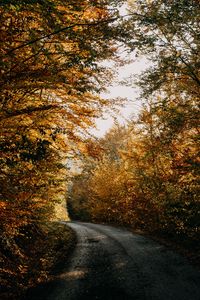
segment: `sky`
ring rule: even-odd
[[[101,94],[101,96],[107,98],[122,97],[126,97],[129,101],[124,107],[120,109],[120,114],[117,118],[117,121],[121,124],[125,124],[127,119],[133,115],[137,115],[139,111],[141,106],[141,102],[137,99],[139,96],[139,89],[135,86],[123,86],[119,84],[114,83],[112,86],[108,87],[108,94],[106,93]],[[141,58],[140,60],[136,60],[132,59],[132,62],[128,65],[120,67],[116,71],[118,74],[117,78],[120,81],[127,77],[131,76],[133,77],[139,74],[146,69],[149,63],[146,58]],[[114,120],[111,115],[105,113],[102,118],[96,119],[96,129],[92,129],[91,132],[94,136],[101,137],[114,125]]]
[[[120,116],[117,117],[117,121],[121,124],[127,123],[125,121],[133,115],[137,115],[140,111],[141,103],[138,99],[139,95],[139,88],[133,85],[128,87],[129,86],[123,86],[116,83],[111,86],[107,88],[108,94],[104,93],[100,95],[104,98],[126,97],[129,101],[125,107],[120,110]],[[133,51],[129,58],[126,52],[126,54],[122,51],[122,59],[124,56],[132,62],[130,64],[120,67],[116,70],[117,76],[118,81],[121,81],[127,77],[132,76],[134,79],[134,75],[138,75],[148,67],[150,66],[150,62],[145,57],[137,58],[137,60]],[[96,129],[92,129],[91,132],[94,136],[100,137],[104,136],[107,131],[113,126],[114,120],[111,115],[105,113],[102,118],[96,119]],[[127,15],[127,4],[121,5],[120,12],[121,16]],[[105,62],[108,66],[109,68],[109,63]]]

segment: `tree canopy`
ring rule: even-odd
[[[0,79],[0,151],[1,155],[0,162],[1,169],[0,182],[0,214],[1,248],[11,254],[10,260],[4,261],[3,280],[6,286],[12,275],[16,278],[16,285],[21,283],[17,280],[29,271],[23,250],[16,243],[16,237],[22,236],[25,230],[27,236],[32,234],[23,228],[37,227],[53,218],[56,203],[64,200],[67,188],[68,176],[66,165],[67,157],[75,146],[82,142],[84,132],[93,124],[94,118],[100,116],[104,107],[108,107],[115,104],[100,98],[99,92],[103,90],[113,76],[111,70],[102,66],[101,62],[106,59],[118,59],[117,49],[124,44],[128,35],[124,33],[122,21],[116,22],[119,17],[119,7],[124,1],[71,1],[48,0],[42,1],[9,1],[3,0],[0,4],[0,64],[1,68]],[[19,264],[13,263],[13,256],[16,260],[20,257]]]
[[[129,40],[129,45],[134,51],[135,56],[145,55],[152,64],[136,80],[141,89],[140,99],[143,106],[137,118],[131,120],[126,127],[114,128],[99,142],[103,149],[100,160],[93,162],[93,166],[81,177],[75,178],[74,189],[71,198],[71,207],[81,199],[85,206],[78,205],[80,213],[86,211],[86,216],[95,220],[114,223],[128,224],[133,227],[153,232],[164,232],[170,235],[196,241],[199,236],[199,216],[200,212],[198,191],[199,187],[199,141],[199,65],[199,29],[200,7],[198,1],[151,1],[129,0],[129,10],[126,20],[126,27],[133,32]],[[79,188],[83,181],[86,188],[82,194]],[[78,210],[75,205],[76,215]]]
[[[0,4],[0,125],[1,132],[0,141],[0,218],[1,246],[5,267],[3,271],[3,284],[9,286],[15,277],[16,289],[21,286],[19,278],[23,278],[30,270],[23,249],[17,243],[18,237],[33,235],[33,231],[46,222],[52,219],[55,213],[55,204],[68,198],[68,208],[71,214],[78,218],[123,224],[153,232],[165,232],[169,235],[197,241],[199,234],[199,156],[199,65],[199,29],[200,7],[199,1],[123,0],[68,1],[54,0],[3,0]],[[119,102],[115,99],[111,100],[102,99],[99,95],[111,82],[116,70],[105,66],[102,62],[109,59],[120,64],[124,59],[119,56],[120,50],[132,52],[135,57],[145,55],[152,64],[136,80],[141,90],[140,99],[143,105],[138,117],[129,121],[126,126],[117,126],[110,130],[105,137],[97,141],[85,135],[95,118],[101,116],[104,109],[111,109]],[[81,157],[83,172],[70,180],[66,162],[71,153]],[[121,5],[128,5],[127,15],[121,16]],[[9,253],[9,258],[7,262],[5,253]]]

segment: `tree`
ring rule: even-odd
[[[198,1],[142,1],[138,0],[129,2],[129,13],[126,18],[125,27],[129,33],[132,29],[132,38],[127,41],[137,55],[145,54],[151,62],[151,67],[141,74],[138,83],[142,91],[141,95],[143,107],[138,119],[131,122],[125,130],[125,135],[117,134],[112,131],[106,136],[103,142],[105,146],[104,159],[98,161],[88,180],[93,216],[111,222],[108,212],[111,208],[112,220],[129,223],[133,226],[154,231],[164,231],[169,234],[175,234],[186,238],[197,239],[199,231],[199,197],[197,197],[199,164],[198,153],[198,139],[199,131],[198,127],[199,101],[199,47],[198,24],[200,8]]]
[[[159,0],[155,1],[130,1],[130,15],[129,26],[132,26],[134,34],[132,42],[138,51],[147,54],[150,61],[154,62],[153,66],[140,77],[144,79],[140,82],[143,88],[143,95],[147,96],[160,89],[167,83],[171,83],[179,93],[181,85],[183,91],[189,94],[198,96],[199,86],[199,48],[198,23],[200,8],[198,1],[166,1],[164,2]]]
[[[22,177],[27,182],[27,177],[20,174],[29,173],[32,168],[38,171],[38,165],[42,165],[43,160],[52,155],[57,158],[57,163],[60,167],[59,159],[64,160],[64,156],[60,154],[63,150],[68,151],[70,147],[70,140],[79,140],[76,134],[91,125],[93,118],[100,114],[102,106],[109,104],[104,100],[100,99],[97,94],[102,88],[104,81],[100,75],[106,72],[98,63],[105,58],[109,58],[115,54],[114,40],[123,36],[118,33],[118,37],[113,35],[119,26],[112,23],[118,16],[118,10],[109,8],[109,4],[115,5],[115,1],[102,2],[97,1],[90,5],[85,0],[78,4],[72,1],[64,4],[60,1],[46,1],[42,3],[38,1],[20,1],[16,4],[12,1],[4,1],[1,6],[1,29],[2,33],[1,52],[1,110],[0,119],[2,131],[1,143],[2,155],[2,183],[7,182],[8,187],[3,189],[2,200],[2,207],[7,206],[15,191],[9,198],[7,194],[11,181],[15,189],[25,192]],[[20,168],[19,179],[16,171]],[[16,174],[14,183],[12,173]],[[35,195],[35,189],[29,193]],[[47,168],[53,169],[53,164]],[[37,175],[39,180],[42,175]]]
[[[117,58],[117,49],[125,39],[119,29],[123,24],[114,22],[119,15],[117,5],[124,1],[94,1],[90,3],[84,0],[80,1],[68,1],[52,0],[42,1],[36,0],[28,1],[24,0],[16,1],[1,1],[0,10],[1,31],[0,44],[1,71],[0,80],[0,122],[1,134],[0,141],[1,161],[1,175],[0,180],[1,190],[0,197],[1,219],[0,223],[2,251],[13,251],[13,257],[19,258],[21,252],[14,239],[24,232],[24,226],[29,225],[37,226],[51,218],[54,212],[54,204],[64,197],[66,190],[66,183],[68,179],[65,165],[68,154],[74,143],[80,143],[84,132],[93,122],[94,118],[100,115],[103,107],[109,106],[108,101],[101,99],[98,94],[104,87],[106,82],[105,75],[111,77],[111,72],[100,65],[101,61],[108,58]],[[13,269],[9,267],[3,270],[6,280],[10,278]],[[18,265],[15,270],[23,276]]]

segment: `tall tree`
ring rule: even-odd
[[[110,104],[105,100],[100,99],[98,94],[111,77],[111,72],[102,67],[100,61],[109,58],[117,58],[117,48],[126,40],[120,30],[121,24],[115,22],[119,15],[118,5],[125,1],[86,1],[34,0],[30,1],[22,0],[17,1],[5,0],[0,3],[0,57],[1,61],[0,88],[0,127],[1,131],[0,144],[1,157],[0,162],[1,170],[0,183],[1,187],[0,198],[1,219],[0,223],[1,237],[1,248],[6,251],[13,251],[13,257],[19,258],[20,252],[15,243],[14,238],[21,233],[24,226],[31,223],[38,224],[50,219],[54,212],[54,203],[61,200],[66,191],[66,183],[67,177],[65,165],[67,156],[72,144],[81,141],[80,133],[93,123],[94,118],[100,115],[103,107]],[[16,264],[12,267],[4,268],[4,279],[9,279]],[[19,264],[15,269],[23,276]]]
[[[2,131],[1,140],[2,158],[1,162],[3,171],[1,185],[7,184],[7,188],[2,188],[2,207],[9,206],[9,200],[19,190],[24,192],[23,177],[26,183],[27,177],[23,175],[28,167],[27,173],[33,168],[38,171],[38,164],[42,165],[43,160],[52,153],[53,157],[61,155],[61,150],[68,151],[70,143],[70,139],[77,140],[77,133],[91,125],[93,118],[100,114],[102,106],[107,104],[105,100],[100,99],[97,93],[101,90],[105,81],[101,75],[106,71],[98,64],[102,59],[114,57],[116,50],[114,40],[123,39],[121,34],[114,36],[119,26],[113,23],[118,15],[118,10],[108,5],[116,5],[116,1],[101,2],[97,1],[90,5],[87,1],[82,1],[78,4],[74,1],[63,3],[63,1],[54,1],[17,1],[3,1],[1,7],[1,79],[1,104],[0,123]],[[13,187],[13,192],[9,198],[7,194],[11,183]],[[22,175],[17,178],[17,168]],[[31,198],[35,196],[35,192],[31,191]],[[53,153],[57,146],[57,154]],[[29,195],[25,196],[30,199]]]

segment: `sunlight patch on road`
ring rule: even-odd
[[[84,278],[88,271],[87,269],[85,270],[76,270],[67,272],[60,275],[59,277],[63,279],[77,279]]]

